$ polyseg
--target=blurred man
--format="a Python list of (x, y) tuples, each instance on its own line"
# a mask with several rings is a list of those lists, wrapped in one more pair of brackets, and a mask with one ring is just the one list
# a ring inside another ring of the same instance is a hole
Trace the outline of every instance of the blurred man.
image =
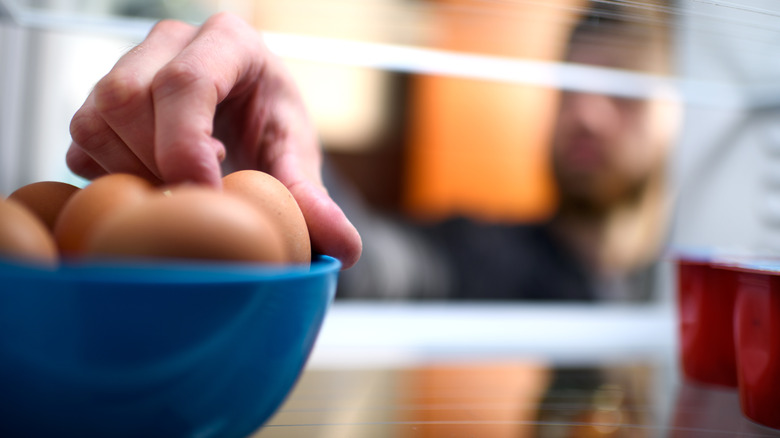
[[(646, 99), (613, 96), (577, 91), (562, 91), (551, 149), (551, 160), (560, 195), (559, 209), (549, 223), (528, 225), (480, 223), (466, 218), (456, 218), (432, 225), (393, 221), (348, 209), (364, 237), (364, 258), (354, 269), (343, 276), (340, 297), (563, 300), (588, 301), (601, 300), (643, 300), (652, 296), (655, 262), (666, 236), (668, 194), (666, 187), (666, 166), (680, 112), (675, 103), (662, 97)], [(595, 2), (572, 31), (565, 62), (664, 75), (672, 72), (668, 24), (663, 3), (637, 7)]]

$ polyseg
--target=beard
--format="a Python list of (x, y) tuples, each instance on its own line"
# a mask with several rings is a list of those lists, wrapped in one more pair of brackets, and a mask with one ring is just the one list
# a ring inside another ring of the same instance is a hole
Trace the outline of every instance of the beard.
[(620, 175), (606, 171), (595, 173), (588, 173), (566, 172), (554, 165), (554, 173), (557, 183), (559, 199), (559, 210), (580, 215), (597, 217), (602, 216), (622, 206), (627, 206), (639, 202), (653, 180), (651, 175), (634, 176)]

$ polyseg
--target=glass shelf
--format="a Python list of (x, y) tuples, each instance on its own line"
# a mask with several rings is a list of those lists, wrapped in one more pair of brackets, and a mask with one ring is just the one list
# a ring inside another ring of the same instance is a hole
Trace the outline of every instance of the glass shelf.
[[(92, 32), (141, 40), (157, 19), (170, 17), (199, 23), (218, 10), (236, 11), (263, 30), (265, 39), (270, 48), (282, 57), (408, 73), (441, 75), (587, 91), (630, 97), (642, 97), (672, 88), (685, 101), (695, 105), (722, 106), (774, 106), (771, 81), (752, 83), (749, 88), (738, 80), (686, 72), (677, 78), (661, 77), (629, 71), (558, 62), (561, 43), (582, 3), (574, 0), (543, 2), (530, 0), (510, 2), (470, 1), (375, 0), (369, 5), (357, 0), (331, 0), (324, 2), (311, 0), (210, 3), (192, 1), (128, 2), (54, 2), (46, 8), (31, 0), (0, 0), (0, 12), (8, 19), (28, 28), (59, 31)], [(670, 9), (671, 22), (658, 24), (671, 27), (684, 38), (688, 33), (697, 38), (711, 34), (732, 44), (743, 45), (762, 52), (774, 46), (780, 33), (766, 23), (768, 18), (780, 19), (757, 8), (719, 7), (729, 15), (703, 11), (711, 2), (692, 0)], [(539, 41), (507, 44), (513, 38), (529, 40), (535, 33), (540, 35)], [(518, 23), (533, 24), (534, 29), (518, 30)], [(762, 18), (757, 26), (751, 18)], [(470, 37), (453, 37), (462, 32)]]

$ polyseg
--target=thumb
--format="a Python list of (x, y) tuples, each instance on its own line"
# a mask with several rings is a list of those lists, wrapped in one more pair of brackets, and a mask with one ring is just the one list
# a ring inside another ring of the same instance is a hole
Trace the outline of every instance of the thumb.
[(359, 260), (362, 250), (362, 243), (360, 235), (341, 209), (322, 187), (314, 184), (307, 180), (303, 180), (289, 188), (298, 203), (306, 220), (308, 226), (313, 249), (317, 253), (328, 255), (338, 259), (342, 264), (343, 270), (351, 267)]

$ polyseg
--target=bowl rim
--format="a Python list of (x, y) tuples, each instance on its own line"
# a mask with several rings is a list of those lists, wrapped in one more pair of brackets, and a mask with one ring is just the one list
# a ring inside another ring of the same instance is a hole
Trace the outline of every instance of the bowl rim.
[(240, 283), (278, 281), (316, 277), (336, 273), (342, 268), (340, 261), (330, 256), (316, 254), (310, 264), (272, 264), (175, 259), (167, 260), (119, 260), (113, 259), (82, 261), (62, 261), (55, 267), (49, 267), (5, 259), (0, 259), (0, 282), (4, 279), (27, 279), (48, 280), (58, 282), (87, 282), (138, 284), (199, 284)]

